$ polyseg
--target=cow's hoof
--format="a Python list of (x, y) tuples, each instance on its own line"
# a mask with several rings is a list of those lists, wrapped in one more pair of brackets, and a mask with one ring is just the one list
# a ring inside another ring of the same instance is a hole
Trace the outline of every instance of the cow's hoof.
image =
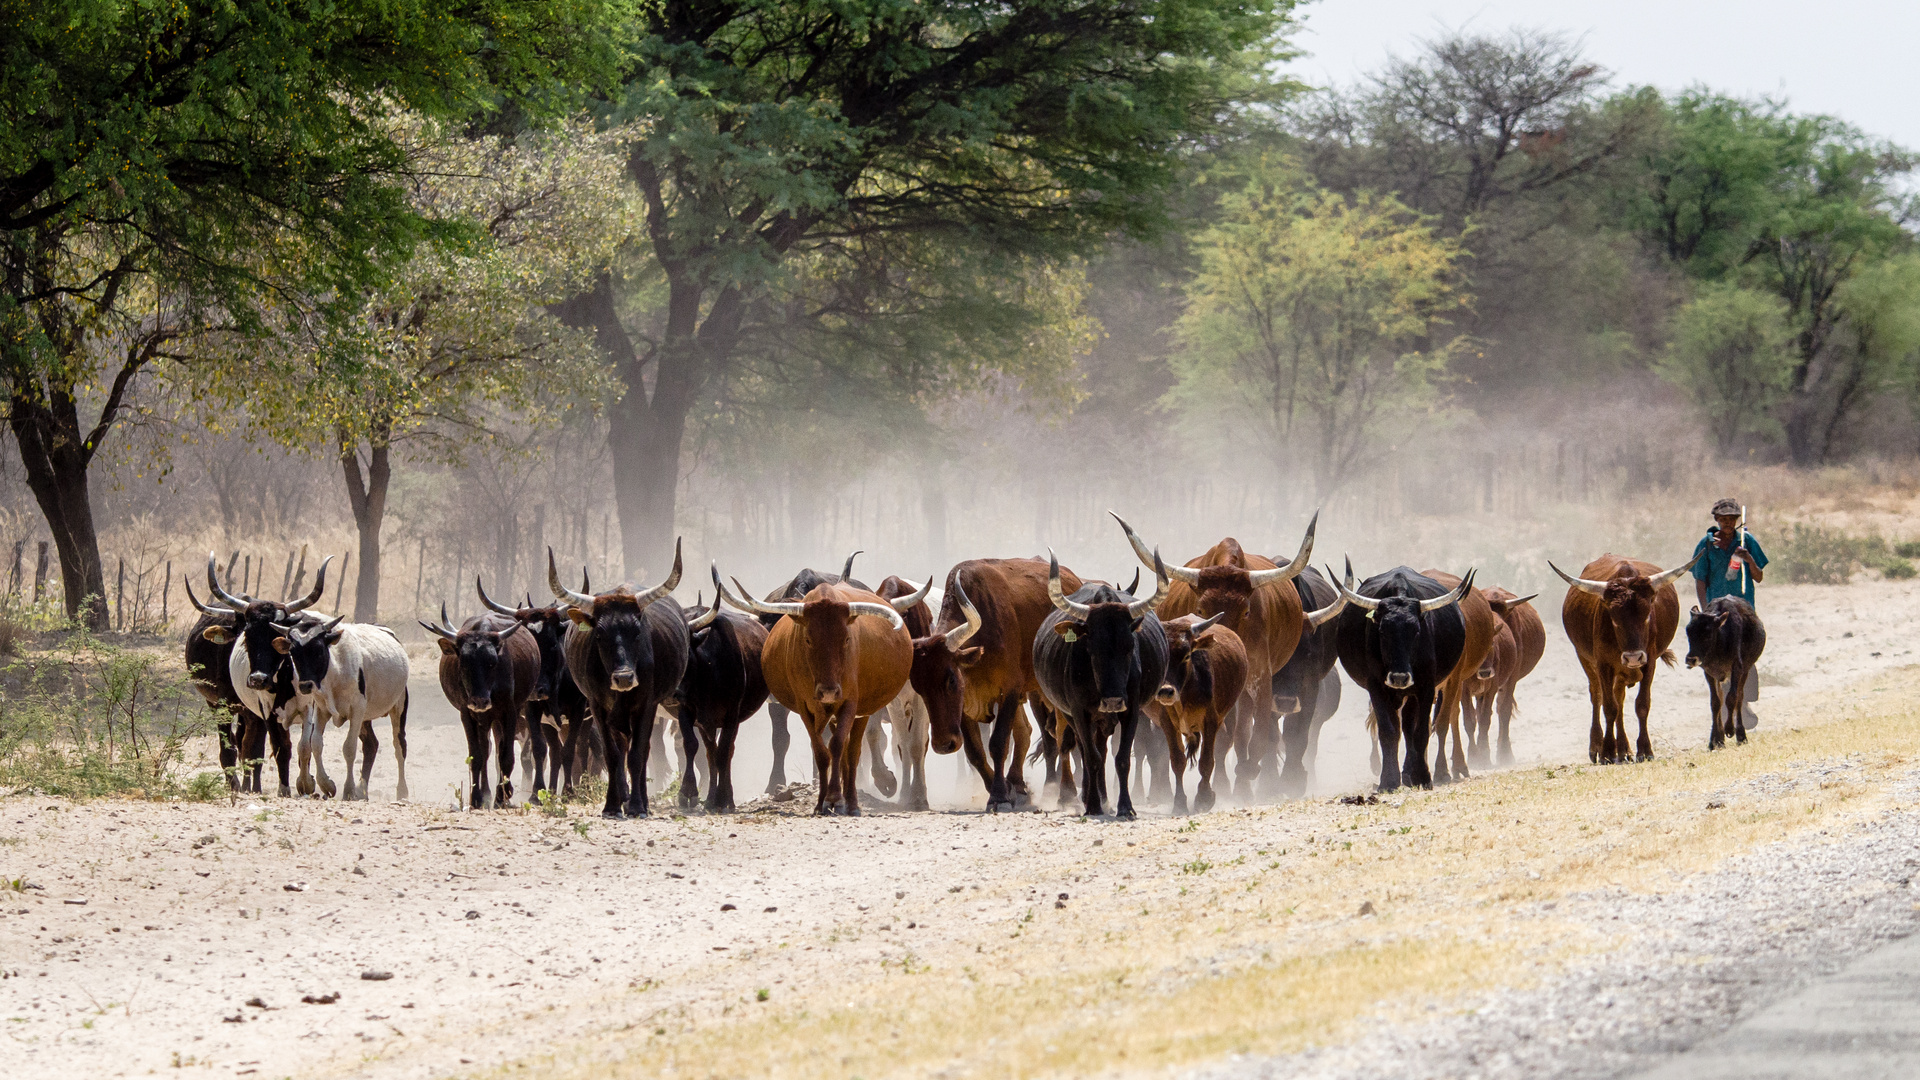
[(1174, 799), (1172, 810), (1172, 815), (1177, 817), (1188, 815), (1189, 809), (1186, 801), (1183, 797)]
[(1215, 795), (1210, 791), (1195, 795), (1194, 809), (1195, 813), (1205, 813), (1211, 811), (1215, 804)]
[(1130, 806), (1115, 811), (1113, 819), (1117, 821), (1132, 821), (1137, 819), (1137, 814), (1133, 808)]
[(288, 798), (292, 797), (292, 793), (288, 786), (282, 785), (277, 789), (277, 796), (280, 798)]
[(1510, 748), (1503, 748), (1500, 752), (1498, 758), (1498, 765), (1503, 768), (1508, 767), (1512, 767), (1515, 763), (1515, 757)]
[(603, 819), (611, 821), (619, 821), (625, 819), (625, 814), (619, 810), (614, 809), (612, 810), (603, 810), (601, 816)]

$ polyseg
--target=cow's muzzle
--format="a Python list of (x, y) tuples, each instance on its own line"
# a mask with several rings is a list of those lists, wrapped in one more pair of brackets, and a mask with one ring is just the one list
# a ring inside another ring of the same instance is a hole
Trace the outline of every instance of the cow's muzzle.
[(246, 684), (250, 689), (259, 690), (267, 689), (272, 681), (272, 675), (256, 672), (250, 672), (247, 677)]
[(1689, 654), (1686, 658), (1685, 665), (1688, 670), (1694, 669), (1700, 664), (1700, 660), (1697, 656)]
[(297, 684), (298, 693), (302, 695), (310, 695), (315, 692), (317, 685), (314, 681), (307, 680), (301, 681)]
[(1631, 669), (1638, 669), (1644, 667), (1648, 656), (1644, 650), (1624, 651), (1620, 657), (1622, 666)]
[(1157, 691), (1156, 697), (1159, 702), (1165, 705), (1173, 705), (1178, 699), (1178, 691), (1171, 684), (1162, 684)]
[(1098, 711), (1102, 713), (1121, 713), (1127, 710), (1125, 699), (1120, 697), (1106, 697), (1101, 700)]
[(1482, 664), (1476, 674), (1477, 678), (1482, 680), (1491, 679), (1496, 675), (1496, 668), (1492, 663)]
[(843, 701), (843, 693), (841, 687), (816, 684), (816, 697), (823, 705), (840, 705)]
[(637, 678), (635, 670), (630, 667), (615, 670), (610, 675), (610, 685), (615, 691), (624, 692), (633, 690), (637, 685)]
[(1389, 672), (1384, 680), (1388, 687), (1395, 690), (1406, 690), (1412, 687), (1414, 681), (1411, 673), (1403, 672)]
[(1273, 698), (1274, 710), (1281, 714), (1290, 714), (1302, 711), (1302, 703), (1298, 696), (1292, 695), (1280, 695), (1276, 694)]

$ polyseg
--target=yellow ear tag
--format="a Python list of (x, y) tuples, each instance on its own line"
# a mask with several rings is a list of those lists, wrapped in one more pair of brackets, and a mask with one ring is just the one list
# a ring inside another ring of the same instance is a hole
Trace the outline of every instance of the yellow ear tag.
[(1376, 609), (1369, 609), (1366, 614), (1366, 618), (1370, 620), (1374, 620), (1377, 613)]
[(1077, 640), (1077, 634), (1073, 629), (1069, 629), (1062, 635), (1064, 641), (1071, 644)]

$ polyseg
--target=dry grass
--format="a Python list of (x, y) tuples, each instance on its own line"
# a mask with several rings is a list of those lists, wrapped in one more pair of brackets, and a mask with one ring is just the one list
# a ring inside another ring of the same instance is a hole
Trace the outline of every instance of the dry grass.
[[(1877, 813), (1889, 781), (1920, 757), (1920, 728), (1913, 705), (1920, 669), (1907, 669), (1849, 695), (1845, 705), (1776, 705), (1764, 735), (1737, 751), (1685, 753), (1639, 766), (1536, 768), (1368, 806), (1301, 804), (1120, 828), (1062, 824), (1063, 873), (1082, 881), (1064, 910), (1042, 895), (1015, 918), (980, 923), (919, 955), (840, 942), (844, 927), (825, 940), (799, 941), (713, 969), (701, 999), (666, 1000), (644, 1025), (512, 1070), (550, 1076), (1037, 1076), (1156, 1072), (1237, 1052), (1280, 1053), (1337, 1040), (1367, 1018), (1455, 998), (1469, 988), (1520, 984), (1579, 951), (1608, 946), (1607, 930), (1560, 918), (1546, 903), (1599, 888), (1660, 892), (1757, 846)], [(840, 950), (844, 964), (796, 977), (762, 1005), (753, 990), (802, 967), (793, 949)], [(1023, 881), (1000, 882), (998, 900), (1020, 899)]]

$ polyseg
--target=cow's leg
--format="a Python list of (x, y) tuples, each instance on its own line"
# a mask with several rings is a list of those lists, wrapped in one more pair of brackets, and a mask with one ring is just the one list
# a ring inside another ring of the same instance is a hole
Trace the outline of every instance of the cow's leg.
[(666, 786), (672, 779), (672, 758), (667, 742), (669, 725), (663, 721), (663, 710), (656, 709), (651, 720), (646, 741), (648, 751), (645, 756), (648, 770), (644, 784), (636, 779), (635, 790), (639, 791), (650, 785)]
[(1475, 768), (1487, 769), (1493, 764), (1489, 737), (1491, 725), (1493, 691), (1490, 687), (1485, 693), (1468, 695), (1466, 700), (1467, 716), (1467, 732), (1469, 740), (1469, 764)]
[(1654, 760), (1649, 731), (1649, 718), (1651, 702), (1651, 689), (1654, 678), (1655, 661), (1650, 657), (1643, 670), (1642, 677), (1635, 703), (1635, 709), (1638, 726), (1635, 753), (1636, 760), (1641, 762)]
[(871, 779), (877, 791), (884, 797), (891, 798), (898, 789), (898, 777), (886, 766), (887, 736), (885, 725), (870, 719), (862, 725), (864, 732), (863, 737)]
[(1135, 820), (1137, 816), (1132, 800), (1128, 781), (1132, 762), (1133, 745), (1139, 724), (1140, 714), (1138, 708), (1131, 708), (1120, 720), (1117, 744), (1114, 749), (1114, 764), (1117, 792), (1115, 817), (1120, 820)]
[[(650, 761), (655, 739), (659, 737), (661, 729), (657, 704), (643, 703), (638, 710), (635, 720), (639, 729), (628, 748), (628, 766), (629, 784), (625, 812), (629, 818), (644, 818), (649, 816)], [(662, 748), (662, 759), (667, 756)]]
[(1031, 750), (1034, 733), (1033, 726), (1020, 707), (1021, 697), (1016, 694), (1011, 697), (1010, 717), (1012, 738), (1012, 753), (1007, 772), (1007, 787), (1016, 809), (1028, 809), (1032, 804), (1032, 795), (1024, 774), (1024, 768)]
[(348, 717), (344, 725), (344, 734), (342, 750), (345, 767), (344, 786), (340, 796), (343, 801), (350, 801), (362, 797), (356, 788), (355, 767), (363, 723), (357, 714), (359, 709), (365, 703), (361, 702), (355, 704), (355, 714)]
[(364, 801), (368, 798), (371, 773), (378, 754), (379, 740), (369, 718), (360, 725), (360, 739), (362, 758), (360, 769), (359, 798)]
[(1405, 717), (1402, 723), (1402, 731), (1406, 752), (1402, 767), (1403, 779), (1408, 785), (1431, 789), (1436, 780), (1426, 765), (1426, 751), (1432, 734), (1430, 722), (1439, 689), (1431, 687), (1411, 696), (1402, 706)]
[(980, 731), (981, 724), (963, 716), (960, 726), (963, 755), (988, 791), (988, 812), (993, 812), (993, 774), (987, 758)]
[(1018, 695), (1007, 695), (994, 708), (988, 747), (993, 773), (989, 788), (989, 809), (995, 811), (1016, 809), (1007, 778), (1007, 758), (1012, 740), (1014, 723), (1019, 705)]
[(408, 749), (406, 731), (407, 716), (410, 703), (408, 697), (403, 697), (399, 704), (389, 712), (390, 728), (393, 741), (396, 775), (395, 802), (405, 802), (409, 796), (405, 770)]
[(1709, 691), (1710, 719), (1708, 745), (1709, 751), (1723, 748), (1727, 725), (1724, 718), (1723, 710), (1725, 702), (1722, 684), (1710, 671), (1702, 671)]
[(1165, 733), (1165, 729), (1150, 721), (1148, 725), (1136, 733), (1136, 753), (1149, 775), (1146, 785), (1147, 798), (1156, 804), (1171, 801), (1174, 797), (1171, 768), (1172, 742)]
[[(302, 739), (303, 757), (310, 760), (315, 776), (314, 784), (319, 792), (330, 799), (336, 795), (336, 787), (325, 769), (324, 760), (324, 745), (325, 723), (317, 717), (317, 706), (309, 705), (306, 715)], [(303, 774), (307, 763), (303, 761)]]
[(1599, 760), (1604, 763), (1617, 763), (1624, 740), (1616, 739), (1615, 732), (1625, 730), (1620, 722), (1624, 698), (1624, 686), (1620, 681), (1619, 675), (1610, 668), (1602, 666), (1600, 685), (1603, 733), (1600, 740)]
[[(282, 798), (291, 797), (290, 772), (293, 754), (293, 744), (286, 717), (282, 715), (270, 718), (266, 722), (269, 726), (269, 735), (272, 740), (278, 783), (278, 796)], [(305, 768), (303, 764), (302, 769), (302, 779), (305, 783)]]
[(1216, 796), (1210, 781), (1213, 760), (1217, 752), (1218, 740), (1222, 725), (1222, 717), (1210, 707), (1202, 724), (1196, 775), (1197, 781), (1194, 809), (1198, 812), (1207, 812), (1215, 806)]
[(1082, 816), (1097, 817), (1105, 811), (1101, 790), (1105, 767), (1103, 756), (1104, 746), (1097, 746), (1092, 733), (1098, 719), (1076, 716), (1072, 719), (1075, 741), (1081, 752), (1082, 776), (1080, 782)]
[(487, 767), (489, 756), (487, 729), (482, 719), (467, 709), (461, 709), (460, 718), (467, 745), (466, 763), (469, 772), (468, 803), (470, 809), (477, 810), (485, 807), (490, 794), (490, 789), (487, 780)]
[[(254, 715), (251, 711), (242, 711), (238, 717), (241, 731), (240, 754), (240, 765), (243, 789), (255, 794), (263, 793), (263, 769), (268, 739), (275, 733), (271, 729), (280, 727)], [(276, 751), (284, 739), (284, 729), (279, 729), (280, 738), (274, 740)]]
[(1496, 704), (1499, 721), (1498, 754), (1497, 761), (1500, 766), (1509, 767), (1515, 763), (1510, 734), (1510, 724), (1517, 710), (1514, 682), (1510, 682), (1501, 687), (1496, 697)]
[(607, 768), (607, 792), (602, 814), (603, 818), (618, 820), (624, 818), (628, 794), (627, 764), (629, 757), (629, 744), (634, 741), (630, 726), (610, 718), (595, 724), (600, 733), (602, 752)]
[(1746, 688), (1750, 679), (1754, 677), (1752, 667), (1736, 655), (1729, 682), (1730, 692), (1727, 701), (1727, 706), (1738, 744), (1744, 744), (1747, 740), (1747, 733), (1745, 725), (1746, 705)]
[(773, 794), (785, 788), (788, 782), (785, 770), (785, 759), (791, 740), (788, 724), (789, 710), (776, 702), (769, 701), (768, 712), (772, 727), (772, 743), (773, 759), (766, 793)]
[(219, 742), (218, 757), (222, 774), (226, 777), (231, 792), (245, 790), (241, 782), (240, 746), (243, 736), (243, 725), (235, 714), (224, 703), (208, 702), (208, 708), (216, 714), (214, 724)]
[[(1449, 695), (1445, 683), (1439, 689), (1432, 717), (1430, 733), (1433, 745), (1432, 783), (1436, 785), (1449, 784), (1453, 778), (1446, 754), (1447, 746)], [(1420, 744), (1423, 758), (1428, 744), (1424, 737)], [(1411, 724), (1405, 728), (1411, 745)]]
[(494, 803), (495, 808), (505, 809), (510, 807), (514, 790), (511, 780), (513, 765), (515, 761), (515, 735), (520, 719), (506, 703), (494, 705), (493, 731), (498, 772), (498, 779)]
[(1295, 700), (1297, 708), (1283, 716), (1281, 724), (1282, 759), (1275, 787), (1276, 794), (1285, 798), (1297, 798), (1304, 795), (1309, 781), (1309, 747), (1315, 728), (1314, 720), (1319, 694), (1318, 680), (1302, 687)]
[[(1184, 777), (1188, 757), (1185, 746), (1169, 711), (1163, 709), (1156, 725), (1167, 747), (1172, 794), (1172, 815), (1185, 816), (1189, 811), (1188, 802), (1184, 786)], [(1198, 777), (1197, 792), (1209, 792), (1208, 777), (1202, 772)]]
[(1383, 688), (1370, 688), (1371, 715), (1376, 733), (1380, 791), (1396, 791), (1401, 785), (1403, 777), (1401, 769), (1399, 702)]
[(1603, 677), (1600, 669), (1586, 663), (1583, 658), (1583, 668), (1588, 680), (1591, 714), (1589, 755), (1591, 763), (1601, 763), (1605, 744), (1603, 728)]
[(929, 809), (925, 764), (930, 742), (930, 718), (923, 700), (916, 695), (907, 704), (904, 710), (906, 725), (904, 735), (896, 729), (896, 744), (902, 759), (901, 766), (906, 787), (906, 805), (909, 810), (924, 811)]
[(572, 798), (581, 768), (585, 763), (580, 753), (582, 736), (591, 726), (584, 715), (568, 719), (562, 738), (562, 755), (563, 781), (561, 795), (562, 801)]
[(722, 724), (714, 734), (710, 752), (711, 770), (707, 808), (709, 812), (732, 813), (736, 810), (732, 770), (739, 723), (734, 721)]
[(844, 752), (847, 756), (843, 773), (844, 814), (858, 817), (861, 813), (858, 800), (857, 777), (863, 748), (866, 738), (866, 729), (872, 726), (870, 716), (853, 716), (853, 707), (850, 703), (843, 706), (844, 717), (839, 722), (846, 730)]
[(677, 796), (677, 805), (682, 809), (694, 809), (699, 803), (699, 780), (694, 765), (699, 753), (704, 732), (697, 725), (693, 710), (683, 702), (678, 720), (678, 726), (683, 750), (684, 764)]
[(1036, 694), (1029, 698), (1029, 707), (1039, 728), (1038, 739), (1041, 756), (1044, 762), (1045, 776), (1043, 783), (1043, 799), (1049, 790), (1053, 793), (1057, 806), (1064, 791), (1060, 773), (1061, 741), (1058, 735), (1058, 721)]
[(1278, 795), (1279, 759), (1283, 741), (1280, 715), (1273, 708), (1271, 694), (1260, 694), (1249, 692), (1245, 698), (1256, 710), (1249, 745), (1251, 757), (1249, 778), (1246, 786), (1250, 800), (1269, 799)]
[[(526, 784), (529, 804), (537, 802), (540, 792), (549, 789), (547, 765), (548, 757), (542, 717), (545, 702), (530, 700), (526, 703), (520, 734), (524, 740), (521, 752), (523, 767), (523, 780)], [(531, 760), (531, 772), (526, 769), (526, 763)]]

